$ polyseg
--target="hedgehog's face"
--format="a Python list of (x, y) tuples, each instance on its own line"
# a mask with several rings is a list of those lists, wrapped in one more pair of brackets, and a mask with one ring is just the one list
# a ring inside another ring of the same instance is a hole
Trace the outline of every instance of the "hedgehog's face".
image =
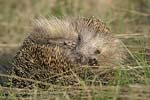
[(79, 34), (78, 41), (78, 42), (75, 49), (75, 55), (77, 55), (77, 62), (83, 65), (97, 66), (99, 65), (112, 66), (120, 64), (124, 58), (124, 51), (120, 44), (120, 40), (119, 42), (118, 39), (115, 39), (109, 35), (108, 36), (103, 33), (97, 33), (85, 30), (84, 30), (83, 34)]
[(78, 43), (75, 49), (75, 52), (78, 56), (78, 62), (80, 62), (82, 64), (97, 65), (98, 65), (99, 61), (98, 63), (98, 59), (101, 54), (101, 48), (104, 43), (103, 44), (103, 39), (100, 39), (98, 35), (99, 34), (92, 33), (88, 31), (87, 30), (86, 34), (79, 34), (78, 41)]

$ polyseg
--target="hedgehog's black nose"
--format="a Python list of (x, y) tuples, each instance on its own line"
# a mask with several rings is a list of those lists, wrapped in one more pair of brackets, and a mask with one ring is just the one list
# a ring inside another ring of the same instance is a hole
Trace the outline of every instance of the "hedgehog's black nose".
[(98, 65), (98, 62), (96, 58), (89, 58), (88, 64), (91, 66)]
[(94, 57), (88, 57), (84, 55), (79, 52), (75, 52), (74, 50), (74, 52), (75, 58), (74, 56), (76, 63), (83, 65), (88, 65), (93, 66), (98, 65), (98, 60)]

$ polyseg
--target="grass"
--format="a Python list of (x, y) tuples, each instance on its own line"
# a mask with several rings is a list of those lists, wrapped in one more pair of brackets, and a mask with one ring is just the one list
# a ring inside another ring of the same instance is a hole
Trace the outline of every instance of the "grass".
[[(150, 7), (149, 9), (150, 2), (147, 0), (128, 0), (124, 1), (120, 0), (108, 0), (104, 2), (104, 0), (73, 0), (45, 0), (41, 1), (33, 0), (0, 0), (0, 65), (6, 65), (10, 60), (15, 53), (16, 50), (26, 36), (30, 28), (32, 20), (40, 16), (48, 17), (55, 16), (59, 17), (66, 16), (96, 16), (104, 21), (109, 26), (116, 37), (121, 39), (124, 45), (129, 53), (130, 57), (126, 65), (122, 65), (115, 74), (115, 80), (111, 81), (108, 85), (99, 84), (98, 86), (93, 86), (95, 85), (88, 86), (83, 82), (81, 80), (82, 86), (77, 87), (53, 85), (51, 83), (49, 89), (45, 91), (35, 87), (35, 88), (31, 90), (27, 89), (23, 89), (7, 87), (0, 86), (0, 99), (5, 100), (16, 100), (20, 99), (27, 100), (47, 100), (52, 99), (63, 100), (73, 100), (71, 99), (80, 100), (114, 100), (149, 100), (150, 96), (150, 34), (150, 19), (149, 21), (150, 15), (149, 16)], [(33, 81), (37, 84), (39, 82)]]

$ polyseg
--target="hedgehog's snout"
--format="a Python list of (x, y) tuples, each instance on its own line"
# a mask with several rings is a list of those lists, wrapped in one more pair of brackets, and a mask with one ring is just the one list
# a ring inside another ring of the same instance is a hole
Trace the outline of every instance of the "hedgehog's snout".
[(98, 65), (98, 60), (95, 58), (89, 58), (88, 64), (91, 66)]
[(79, 63), (83, 65), (87, 65), (88, 63), (88, 58), (78, 53), (76, 55), (76, 59), (77, 63)]
[(77, 53), (75, 54), (76, 56), (76, 62), (79, 63), (83, 65), (90, 65), (91, 66), (98, 65), (98, 59), (95, 57), (88, 57), (84, 55), (81, 54), (81, 53)]
[(87, 65), (93, 66), (98, 65), (98, 60), (96, 58), (92, 57), (86, 57), (82, 56), (80, 60), (81, 62), (82, 63), (80, 64)]

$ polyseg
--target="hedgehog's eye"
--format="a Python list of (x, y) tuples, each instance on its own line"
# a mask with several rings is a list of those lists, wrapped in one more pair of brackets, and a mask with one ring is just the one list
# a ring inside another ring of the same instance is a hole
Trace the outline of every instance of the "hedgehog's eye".
[(94, 53), (96, 54), (100, 54), (101, 53), (100, 50), (96, 50)]

